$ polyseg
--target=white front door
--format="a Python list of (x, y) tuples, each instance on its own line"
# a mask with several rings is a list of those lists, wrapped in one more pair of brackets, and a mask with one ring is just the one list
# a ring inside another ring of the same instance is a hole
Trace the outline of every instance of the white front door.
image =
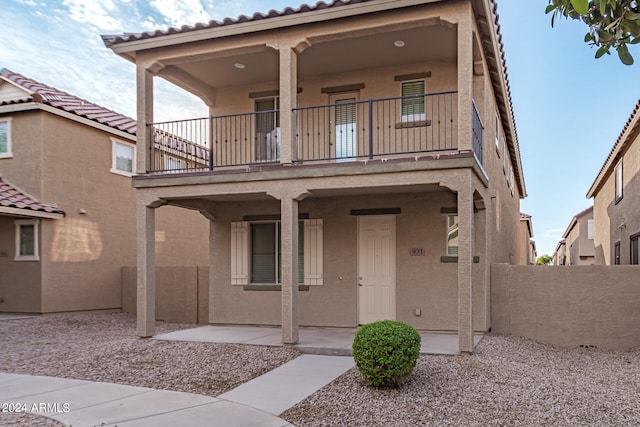
[(359, 324), (371, 323), (378, 320), (395, 319), (396, 297), (395, 289), (396, 285), (396, 249), (395, 216), (360, 216), (358, 223), (358, 280)]

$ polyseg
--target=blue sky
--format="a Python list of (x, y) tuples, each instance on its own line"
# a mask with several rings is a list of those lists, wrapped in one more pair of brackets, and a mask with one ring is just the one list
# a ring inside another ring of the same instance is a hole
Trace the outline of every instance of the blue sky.
[[(576, 22), (559, 20), (552, 30), (549, 16), (543, 13), (548, 0), (498, 0), (498, 8), (528, 196), (521, 204), (521, 210), (533, 216), (534, 233), (539, 253), (551, 253), (573, 216), (591, 204), (585, 195), (640, 97), (640, 45), (631, 48), (637, 63), (630, 67), (622, 65), (615, 54), (595, 61), (595, 51), (582, 41), (587, 28)], [(2, 0), (3, 41), (0, 45), (0, 68), (4, 67), (135, 118), (135, 84), (134, 65), (118, 57), (103, 46), (100, 35), (146, 31), (247, 14), (299, 5), (292, 1), (234, 0)], [(183, 91), (156, 79), (156, 119), (164, 120), (200, 117), (207, 114), (203, 104)]]

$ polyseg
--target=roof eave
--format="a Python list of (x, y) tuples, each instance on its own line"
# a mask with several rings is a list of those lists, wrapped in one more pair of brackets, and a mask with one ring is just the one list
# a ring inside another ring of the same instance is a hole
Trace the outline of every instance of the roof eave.
[(102, 36), (103, 43), (114, 52), (131, 60), (136, 56), (130, 54), (134, 52), (185, 43), (196, 42), (200, 41), (290, 27), (304, 24), (317, 23), (342, 18), (406, 7), (439, 2), (444, 0), (379, 0), (347, 5), (349, 7), (330, 7), (279, 16), (220, 25), (213, 27), (204, 27), (198, 28), (199, 23), (193, 30), (187, 26), (183, 26), (180, 31), (169, 34), (157, 34), (130, 41), (115, 41), (116, 36)]

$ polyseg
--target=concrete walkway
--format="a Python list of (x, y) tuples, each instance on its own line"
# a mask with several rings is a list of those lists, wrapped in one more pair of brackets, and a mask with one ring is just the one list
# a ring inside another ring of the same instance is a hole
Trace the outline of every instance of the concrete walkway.
[(153, 425), (157, 427), (182, 425), (195, 426), (269, 426), (278, 427), (291, 425), (276, 416), (312, 394), (354, 366), (353, 358), (340, 356), (303, 355), (216, 398), (196, 394), (80, 380), (0, 373), (0, 402), (7, 405), (17, 405), (17, 409), (48, 417), (72, 426), (113, 426), (128, 427)]
[[(257, 345), (276, 346), (282, 346), (282, 333), (280, 327), (220, 326), (208, 325), (154, 336), (154, 339), (164, 340), (208, 342)], [(352, 356), (351, 348), (357, 328), (299, 328), (299, 343), (293, 346), (301, 352), (312, 354)], [(421, 354), (448, 355), (458, 355), (458, 336), (454, 334), (426, 333), (420, 332), (422, 340)], [(478, 344), (483, 336), (477, 334), (474, 338), (474, 345)]]

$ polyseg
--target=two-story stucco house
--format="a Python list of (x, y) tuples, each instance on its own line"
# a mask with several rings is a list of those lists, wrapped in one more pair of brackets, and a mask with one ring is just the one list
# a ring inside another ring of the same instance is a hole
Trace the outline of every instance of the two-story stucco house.
[(591, 265), (595, 264), (595, 247), (594, 243), (595, 233), (595, 224), (593, 216), (593, 207), (591, 206), (573, 216), (563, 235), (562, 239), (558, 244), (553, 258), (558, 262), (556, 265)]
[[(130, 186), (136, 155), (136, 123), (133, 119), (6, 69), (1, 69), (0, 77), (0, 312), (45, 313), (122, 308), (121, 267), (136, 263), (135, 190)], [(202, 215), (173, 208), (162, 209), (158, 214), (157, 239), (157, 258), (160, 265), (196, 265), (208, 260), (207, 221)]]
[(534, 235), (533, 232), (533, 223), (531, 215), (524, 213), (520, 213), (520, 225), (518, 230), (520, 242), (517, 248), (516, 257), (514, 264), (521, 265), (535, 265), (537, 256), (535, 243), (533, 240)]
[(587, 194), (587, 198), (593, 198), (593, 214), (595, 225), (595, 235), (596, 263), (605, 265), (630, 264), (639, 264), (640, 214), (640, 100), (629, 118), (603, 165)]
[[(153, 231), (157, 208), (166, 204), (210, 213), (210, 323), (282, 325), (283, 343), (297, 343), (299, 326), (351, 327), (381, 319), (399, 319), (423, 330), (458, 332), (461, 351), (473, 351), (473, 332), (490, 330), (490, 264), (512, 262), (516, 252), (520, 200), (526, 193), (495, 4), (492, 0), (364, 0), (328, 2), (163, 31), (102, 37), (107, 46), (137, 67), (138, 132), (136, 177), (138, 227), (138, 335), (154, 335), (155, 264)], [(161, 77), (200, 97), (209, 107), (210, 117), (154, 124), (153, 111), (154, 77)]]

